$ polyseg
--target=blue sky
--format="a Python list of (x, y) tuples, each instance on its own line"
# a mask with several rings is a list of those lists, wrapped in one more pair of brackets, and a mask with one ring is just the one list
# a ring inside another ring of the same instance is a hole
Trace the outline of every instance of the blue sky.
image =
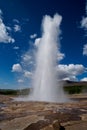
[(62, 20), (60, 28), (61, 29), (60, 42), (60, 46), (61, 46), (59, 55), (58, 56), (59, 60), (59, 64), (57, 67), (58, 72), (60, 75), (60, 79), (79, 80), (87, 81), (87, 4), (86, 0), (42, 0), (44, 1), (39, 0), (33, 1), (35, 0), (0, 0), (0, 88), (14, 88), (26, 87), (30, 86), (30, 80), (32, 76), (32, 71), (34, 67), (34, 62), (33, 55), (35, 54), (35, 50), (38, 43), (38, 39), (42, 36), (42, 30), (41, 26), (43, 17), (45, 17), (45, 15), (49, 15), (51, 18), (56, 13), (57, 13), (62, 16)]

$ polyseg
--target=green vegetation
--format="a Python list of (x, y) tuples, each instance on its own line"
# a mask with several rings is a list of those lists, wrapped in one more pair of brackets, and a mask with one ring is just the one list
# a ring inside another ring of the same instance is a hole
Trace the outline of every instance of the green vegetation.
[(0, 94), (7, 95), (17, 95), (18, 93), (18, 91), (17, 90), (5, 89), (0, 89)]
[(30, 90), (26, 88), (26, 89), (19, 90), (7, 89), (0, 89), (0, 94), (5, 95), (28, 95)]
[[(80, 85), (73, 84), (75, 85), (70, 85), (64, 86), (64, 91), (69, 94), (74, 94), (85, 93), (83, 92), (87, 93), (87, 85), (82, 85), (78, 84)], [(15, 95), (13, 96), (18, 95), (28, 95), (30, 91), (30, 89), (28, 88), (26, 88), (21, 90), (17, 89), (19, 90), (7, 89), (0, 89), (0, 94), (5, 95)]]
[(84, 86), (80, 85), (82, 86), (78, 85), (75, 85), (71, 86), (66, 86), (64, 87), (64, 91), (68, 93), (69, 94), (77, 94), (85, 92), (87, 92), (87, 86)]

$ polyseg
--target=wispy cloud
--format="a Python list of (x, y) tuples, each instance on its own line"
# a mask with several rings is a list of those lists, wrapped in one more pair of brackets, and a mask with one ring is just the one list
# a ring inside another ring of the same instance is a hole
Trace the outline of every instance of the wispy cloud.
[(0, 10), (0, 17), (2, 17), (3, 13), (1, 9)]
[(82, 17), (81, 23), (81, 27), (85, 30), (87, 31), (87, 0), (86, 1), (85, 12), (85, 16)]
[(31, 37), (29, 38), (33, 39), (37, 37), (37, 34), (34, 34), (29, 36)]
[(26, 78), (30, 78), (32, 76), (32, 72), (28, 71), (25, 71), (24, 74), (25, 79)]
[(0, 9), (0, 42), (3, 43), (14, 43), (15, 42), (14, 38), (11, 37), (8, 31), (8, 29), (11, 30), (11, 28), (5, 25), (2, 18), (2, 11)]
[(87, 45), (86, 43), (83, 47), (83, 55), (87, 56)]
[(21, 32), (21, 26), (16, 24), (14, 26), (14, 32)]
[(32, 60), (32, 53), (31, 55), (30, 51), (25, 52), (23, 55), (22, 53), (21, 60), (22, 65), (27, 67), (27, 65), (28, 67)]
[[(87, 0), (86, 0), (85, 13), (86, 16), (83, 17), (81, 23), (81, 29), (82, 27), (85, 31), (86, 36), (85, 34), (86, 37), (87, 35)], [(84, 45), (83, 46), (83, 55), (87, 56), (87, 44), (86, 44)]]
[(81, 23), (81, 27), (85, 30), (87, 31), (87, 17), (83, 17)]
[(65, 55), (64, 53), (58, 52), (57, 55), (57, 60), (60, 61), (64, 59)]
[(18, 82), (19, 83), (23, 83), (25, 81), (22, 79), (18, 79), (17, 83)]
[(20, 23), (18, 19), (13, 19), (13, 22), (19, 24)]
[(14, 64), (12, 67), (12, 72), (16, 73), (17, 75), (18, 73), (17, 78), (17, 82), (23, 84), (23, 85), (27, 83), (27, 85), (30, 83), (28, 83), (30, 79), (31, 79), (33, 74), (31, 70), (32, 66), (33, 66), (32, 55), (31, 56), (30, 51), (25, 52), (24, 54), (22, 54), (21, 58), (20, 63)]
[(14, 50), (18, 50), (20, 48), (18, 46), (14, 46), (13, 48)]

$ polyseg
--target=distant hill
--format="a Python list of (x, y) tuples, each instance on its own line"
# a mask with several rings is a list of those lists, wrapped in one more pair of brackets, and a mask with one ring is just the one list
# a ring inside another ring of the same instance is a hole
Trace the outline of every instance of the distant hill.
[(66, 86), (75, 86), (73, 85), (78, 86), (87, 86), (87, 80), (86, 82), (84, 81), (74, 81), (64, 80), (66, 81), (62, 81), (65, 87)]
[(75, 94), (76, 92), (76, 94), (81, 93), (87, 93), (87, 82), (83, 82), (79, 81), (79, 82), (70, 81), (66, 80), (67, 81), (62, 81), (64, 86), (64, 89), (67, 93), (71, 94)]

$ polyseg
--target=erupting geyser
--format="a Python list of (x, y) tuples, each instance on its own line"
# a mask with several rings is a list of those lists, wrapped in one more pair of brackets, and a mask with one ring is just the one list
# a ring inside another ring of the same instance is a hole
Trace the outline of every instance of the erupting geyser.
[(19, 98), (16, 100), (29, 101), (27, 100), (34, 101), (39, 101), (56, 102), (63, 102), (67, 101), (67, 99), (64, 93), (63, 88), (59, 81), (58, 80), (58, 75), (57, 68), (56, 70), (58, 64), (57, 60), (58, 58), (57, 54), (59, 53), (60, 55), (60, 51), (59, 36), (61, 31), (60, 30), (60, 26), (62, 18), (60, 15), (56, 14), (55, 14), (53, 18), (47, 15), (43, 18), (42, 25), (42, 37), (38, 39), (36, 39), (37, 51), (35, 56), (36, 62), (36, 66), (35, 71), (33, 75), (32, 86), (33, 88), (31, 92), (28, 97), (24, 98)]
[(42, 33), (42, 38), (39, 39), (38, 50), (36, 56), (36, 69), (34, 75), (32, 84), (33, 88), (33, 90), (29, 97), (30, 100), (41, 101), (61, 102), (67, 101), (61, 85), (59, 84), (58, 80), (58, 76), (56, 68), (57, 64), (57, 54), (59, 50), (59, 44), (60, 26), (62, 18), (60, 15), (56, 14), (55, 14), (53, 18), (47, 15), (43, 18), (42, 27), (43, 35)]

